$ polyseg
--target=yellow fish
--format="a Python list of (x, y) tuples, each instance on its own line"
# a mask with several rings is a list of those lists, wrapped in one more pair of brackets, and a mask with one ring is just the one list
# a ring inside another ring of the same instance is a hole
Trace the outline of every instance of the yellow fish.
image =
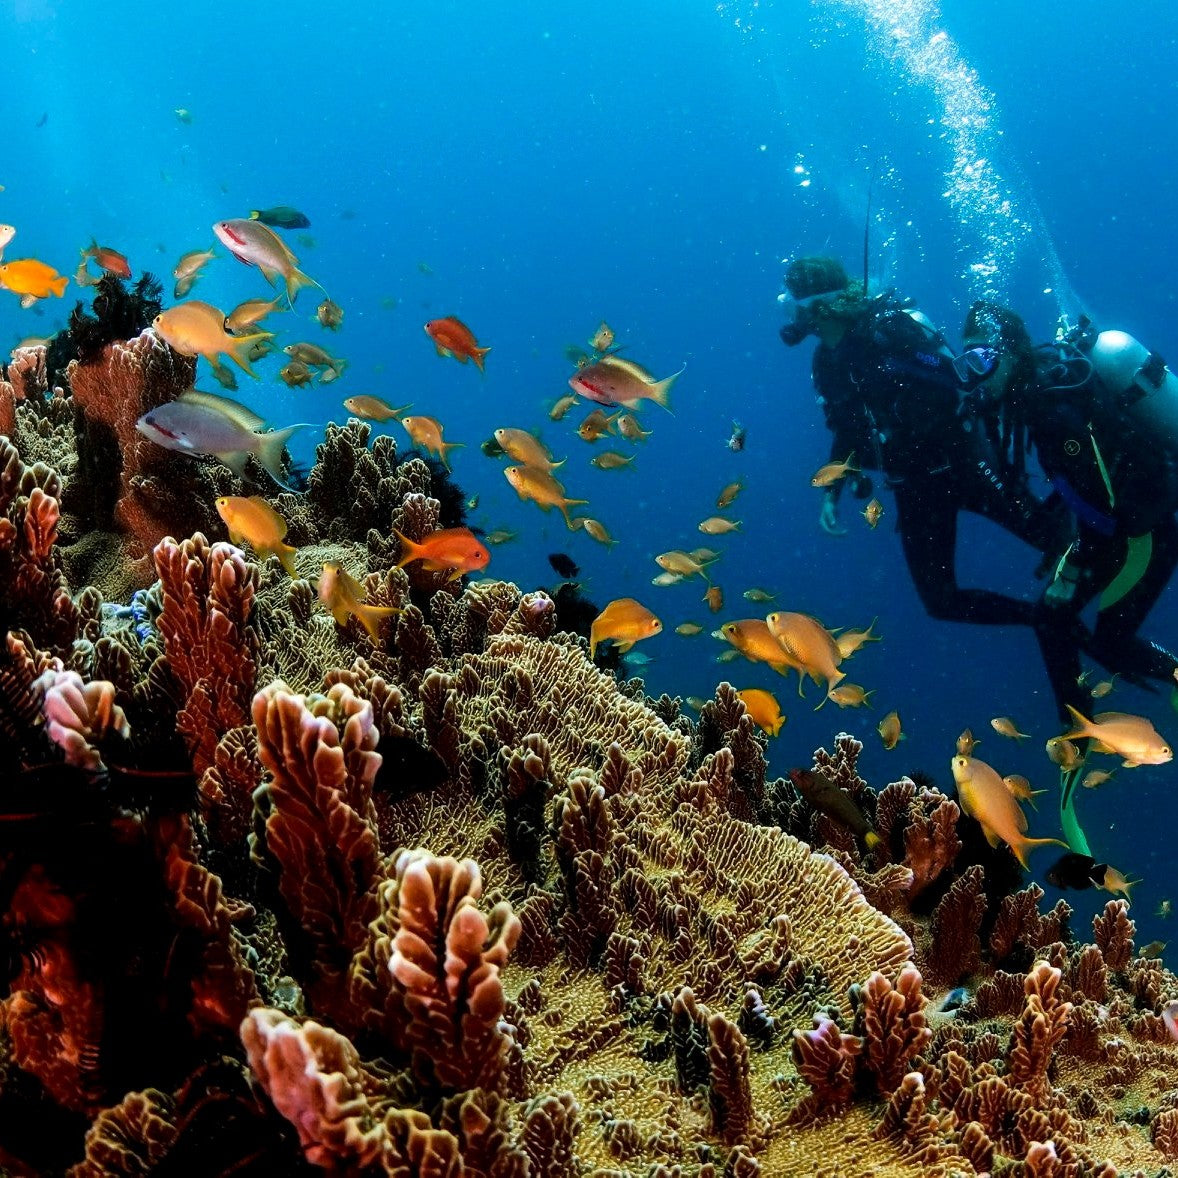
[(875, 529), (880, 521), (884, 513), (884, 509), (882, 504), (877, 498), (873, 498), (867, 505), (862, 513), (866, 521), (871, 528)]
[(718, 585), (710, 585), (706, 591), (703, 600), (708, 604), (709, 608), (712, 613), (718, 613), (723, 607), (723, 589)]
[(448, 471), (450, 470), (448, 454), (451, 449), (462, 447), (465, 443), (446, 443), (443, 438), (443, 426), (437, 419), (427, 416), (402, 416), (399, 423), (405, 428), (415, 445), (440, 460)]
[(494, 431), (494, 437), (504, 452), (515, 461), (525, 466), (550, 471), (562, 466), (567, 460), (553, 461), (551, 454), (539, 439), (525, 430), (513, 428), (499, 428)]
[(615, 338), (615, 333), (606, 322), (602, 321), (590, 341), (590, 345), (595, 351), (604, 352), (612, 346)]
[(359, 394), (347, 398), (341, 403), (348, 411), (363, 419), (385, 422), (391, 420), (401, 420), (403, 416), (412, 406), (411, 404), (398, 408), (393, 407), (382, 399), (373, 395)]
[(816, 487), (828, 487), (844, 478), (850, 473), (859, 473), (859, 468), (853, 465), (854, 459), (853, 451), (843, 463), (829, 463), (821, 467), (811, 479), (811, 486)]
[(716, 505), (718, 509), (722, 510), (728, 507), (732, 503), (743, 488), (743, 483), (740, 481), (736, 481), (725, 486), (717, 497)]
[(1085, 775), (1081, 783), (1084, 788), (1096, 788), (1108, 782), (1113, 776), (1116, 771), (1092, 770)]
[[(778, 611), (768, 615), (766, 621), (770, 631), (802, 675), (808, 675), (815, 683), (825, 680), (828, 693), (847, 676), (837, 668), (843, 660), (835, 641), (817, 619), (801, 613)], [(804, 680), (799, 678), (799, 695), (801, 693)]]
[(957, 755), (952, 759), (951, 766), (963, 812), (978, 821), (991, 847), (996, 847), (999, 841), (1006, 842), (1023, 868), (1029, 870), (1028, 855), (1036, 847), (1052, 845), (1067, 846), (1059, 840), (1052, 838), (1030, 838), (1026, 836), (1027, 822), (1025, 814), (998, 773), (988, 764), (975, 758)]
[(320, 599), (329, 609), (338, 625), (345, 625), (349, 616), (355, 616), (362, 624), (375, 644), (379, 643), (378, 624), (382, 619), (402, 613), (400, 609), (393, 607), (379, 607), (365, 604), (366, 589), (337, 564), (324, 562), (318, 584), (318, 592)]
[(901, 740), (906, 738), (902, 730), (900, 718), (898, 712), (894, 710), (886, 715), (880, 722), (877, 729), (886, 750), (893, 750)]
[(45, 298), (51, 294), (63, 298), (65, 288), (69, 281), (68, 277), (59, 274), (50, 266), (35, 259), (27, 258), (0, 263), (0, 285), (21, 297), (21, 306), (27, 308), (40, 298)]
[(727, 534), (740, 529), (740, 523), (717, 516), (713, 516), (706, 519), (698, 525), (698, 530), (708, 535), (718, 535)]
[(1011, 718), (1003, 716), (994, 718), (990, 722), (993, 729), (1000, 734), (1017, 741), (1021, 741), (1029, 738), (1029, 734), (1022, 733)]
[(821, 708), (828, 699), (836, 703), (840, 708), (865, 706), (870, 707), (869, 696), (875, 693), (874, 689), (866, 692), (861, 686), (854, 684), (841, 684), (829, 690), (817, 708)]
[(558, 399), (549, 411), (549, 418), (554, 421), (560, 421), (578, 401), (576, 394), (569, 393)]
[[(708, 580), (705, 563), (694, 558), (692, 554), (679, 550), (672, 550), (656, 556), (655, 561), (664, 571), (683, 577), (698, 575)], [(707, 560), (706, 564), (713, 563)]]
[(776, 595), (759, 588), (752, 588), (743, 592), (742, 596), (747, 600), (754, 603), (766, 603), (775, 600)]
[(218, 308), (200, 300), (190, 300), (167, 309), (155, 317), (152, 326), (156, 333), (174, 350), (184, 356), (203, 356), (215, 367), (219, 366), (218, 356), (224, 352), (248, 375), (256, 378), (257, 374), (249, 367), (249, 351), (253, 345), (270, 337), (270, 333), (262, 332), (240, 336), (230, 336), (224, 329), (225, 316)]
[(614, 426), (618, 413), (608, 417), (601, 408), (597, 408), (589, 413), (578, 428), (578, 436), (587, 442), (595, 442), (605, 434), (616, 432)]
[(979, 742), (974, 738), (970, 729), (966, 728), (958, 737), (956, 743), (956, 751), (958, 755), (964, 756), (968, 757), (972, 755), (974, 749)]
[(534, 501), (541, 509), (546, 511), (555, 506), (560, 510), (570, 531), (578, 527), (570, 517), (568, 510), (570, 506), (588, 504), (587, 500), (566, 498), (563, 486), (547, 472), (533, 467), (516, 465), (505, 468), (505, 477), (521, 499)]
[[(1026, 801), (1037, 811), (1037, 807), (1034, 798), (1048, 791), (1045, 790), (1032, 790), (1027, 778), (1020, 775), (1012, 774), (1004, 776), (1002, 780), (1012, 797), (1019, 801)], [(968, 756), (970, 754), (958, 754)]]
[(786, 720), (782, 713), (778, 702), (771, 692), (761, 689), (751, 688), (738, 691), (737, 696), (742, 700), (749, 715), (757, 725), (771, 737), (776, 737)]
[(694, 622), (685, 622), (675, 627), (675, 632), (682, 636), (696, 636), (702, 632), (703, 626)]
[[(242, 332), (255, 325), (270, 314), (285, 310), (285, 307), (281, 306), (282, 296), (277, 296), (272, 301), (259, 298), (251, 298), (237, 305), (226, 317), (225, 327), (232, 333)], [(211, 256), (210, 250), (207, 256)]]
[(613, 451), (605, 451), (591, 459), (591, 465), (602, 470), (613, 470), (632, 466), (634, 461), (634, 455), (627, 456)]
[(1117, 869), (1109, 865), (1104, 865), (1103, 877), (1099, 881), (1094, 876), (1093, 881), (1097, 888), (1113, 893), (1123, 895), (1127, 903), (1131, 903), (1130, 894), (1130, 889), (1143, 881), (1136, 879), (1129, 879)]
[(215, 505), (217, 512), (226, 524), (231, 542), (240, 546), (247, 541), (260, 557), (275, 556), (292, 577), (297, 576), (294, 558), (297, 550), (283, 542), (287, 532), (287, 521), (260, 496), (225, 496), (217, 499)]
[(1048, 740), (1045, 746), (1049, 759), (1065, 772), (1069, 772), (1082, 764), (1084, 759), (1075, 745), (1070, 740), (1060, 737), (1055, 737)]
[[(173, 276), (176, 280), (174, 287), (174, 298), (179, 299), (185, 297), (197, 280), (204, 265), (215, 256), (211, 249), (190, 251), (181, 256), (173, 270)], [(227, 322), (227, 327), (232, 328), (232, 324)]]
[(590, 657), (595, 657), (596, 649), (601, 642), (612, 640), (623, 653), (628, 650), (639, 640), (658, 634), (662, 629), (662, 623), (654, 614), (632, 598), (620, 598), (610, 602), (592, 622), (590, 637)]
[(1108, 695), (1114, 689), (1115, 683), (1115, 679), (1119, 676), (1115, 675), (1111, 679), (1098, 682), (1091, 690), (1090, 694), (1093, 699), (1099, 699)]
[(1091, 750), (1095, 752), (1107, 752), (1123, 757), (1123, 767), (1135, 767), (1145, 764), (1151, 765), (1167, 763), (1173, 759), (1172, 749), (1157, 732), (1149, 720), (1135, 715), (1113, 712), (1099, 713), (1090, 721), (1070, 705), (1066, 705), (1077, 727), (1064, 735), (1063, 739), (1092, 738)]
[(642, 442), (651, 436), (653, 430), (643, 430), (636, 418), (629, 414), (621, 414), (617, 421), (618, 432), (623, 437), (634, 442)]
[(744, 619), (739, 621), (726, 623), (715, 634), (728, 642), (741, 654), (752, 661), (764, 662), (784, 676), (791, 669), (798, 669), (796, 665), (778, 643), (765, 622), (759, 619)]
[(583, 517), (574, 523), (579, 522), (586, 532), (595, 540), (608, 546), (618, 543), (610, 534), (603, 524), (593, 518)]
[(876, 618), (866, 630), (847, 631), (835, 638), (836, 645), (843, 659), (849, 658), (859, 649), (868, 642), (877, 642), (883, 640), (873, 634), (873, 627), (878, 619)]

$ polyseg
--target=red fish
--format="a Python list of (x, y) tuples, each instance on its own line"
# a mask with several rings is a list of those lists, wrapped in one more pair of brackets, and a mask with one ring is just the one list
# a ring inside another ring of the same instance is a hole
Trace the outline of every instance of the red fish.
[(438, 530), (428, 535), (419, 544), (396, 532), (402, 546), (402, 554), (397, 567), (402, 567), (416, 560), (421, 560), (426, 571), (449, 571), (452, 579), (486, 567), (490, 559), (490, 552), (473, 534), (467, 527)]
[(480, 372), (484, 371), (484, 357), (491, 349), (487, 347), (480, 347), (474, 335), (468, 327), (454, 316), (428, 321), (424, 326), (425, 332), (433, 341), (439, 355), (452, 357), (463, 363), (472, 360)]
[(111, 248), (99, 246), (93, 238), (89, 248), (81, 251), (83, 259), (93, 258), (98, 266), (103, 270), (122, 278), (130, 278), (132, 273), (128, 260), (125, 256)]

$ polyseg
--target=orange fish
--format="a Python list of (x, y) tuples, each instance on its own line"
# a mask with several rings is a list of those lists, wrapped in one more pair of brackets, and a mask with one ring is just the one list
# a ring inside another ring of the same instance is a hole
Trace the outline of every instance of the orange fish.
[(415, 445), (441, 460), (446, 469), (450, 470), (448, 450), (466, 445), (462, 443), (446, 443), (443, 438), (443, 426), (437, 419), (427, 416), (402, 416), (399, 423), (405, 428)]
[(580, 521), (575, 522), (570, 518), (568, 510), (570, 506), (587, 504), (587, 500), (566, 498), (563, 486), (547, 472), (538, 468), (517, 465), (505, 468), (504, 474), (510, 485), (514, 488), (521, 499), (530, 499), (545, 511), (554, 506), (561, 511), (570, 530), (575, 530), (582, 525)]
[(776, 737), (785, 722), (778, 701), (772, 693), (762, 689), (750, 688), (736, 693), (744, 704), (747, 713), (756, 724), (771, 737)]
[(68, 281), (67, 277), (59, 274), (51, 267), (35, 259), (26, 258), (0, 264), (0, 286), (20, 295), (22, 307), (29, 307), (39, 298), (45, 298), (51, 294), (62, 297)]
[(750, 660), (764, 662), (780, 674), (785, 675), (789, 669), (796, 669), (797, 665), (781, 647), (765, 622), (759, 619), (746, 619), (725, 624), (720, 629), (719, 636), (729, 642), (740, 653)]
[(132, 273), (127, 257), (110, 248), (99, 246), (93, 238), (91, 244), (87, 249), (80, 251), (83, 259), (93, 259), (102, 270), (122, 278), (130, 278)]
[(424, 326), (425, 333), (433, 340), (439, 356), (451, 356), (463, 364), (472, 359), (479, 371), (484, 372), (484, 357), (491, 349), (487, 347), (480, 347), (473, 333), (464, 323), (454, 316), (428, 321)]
[(402, 610), (395, 607), (379, 607), (365, 603), (366, 589), (337, 564), (324, 562), (318, 584), (318, 592), (320, 599), (332, 613), (337, 625), (344, 626), (350, 616), (356, 617), (367, 631), (374, 644), (379, 644), (379, 624), (382, 619), (400, 614)]
[(397, 567), (402, 567), (416, 560), (421, 560), (426, 571), (450, 571), (450, 579), (455, 579), (464, 574), (486, 567), (490, 559), (490, 552), (473, 534), (467, 527), (436, 530), (418, 543), (409, 539), (394, 529), (402, 547), (402, 554)]
[(601, 642), (612, 640), (623, 653), (631, 648), (635, 642), (661, 632), (662, 623), (654, 614), (631, 597), (612, 600), (593, 621), (590, 634), (591, 658), (595, 657), (597, 647)]

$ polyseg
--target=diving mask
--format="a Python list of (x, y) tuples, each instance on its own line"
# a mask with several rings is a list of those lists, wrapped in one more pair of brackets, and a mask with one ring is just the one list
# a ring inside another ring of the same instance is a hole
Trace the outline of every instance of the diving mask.
[(793, 320), (782, 327), (779, 334), (786, 345), (792, 347), (801, 343), (816, 330), (815, 310), (820, 309), (837, 299), (845, 291), (837, 290), (815, 294), (799, 299), (791, 299), (785, 294), (779, 296), (779, 301), (783, 303), (791, 302), (793, 307)]
[(952, 360), (953, 371), (959, 382), (966, 391), (970, 391), (992, 377), (999, 367), (1001, 356), (997, 349), (988, 345), (977, 345), (969, 348)]

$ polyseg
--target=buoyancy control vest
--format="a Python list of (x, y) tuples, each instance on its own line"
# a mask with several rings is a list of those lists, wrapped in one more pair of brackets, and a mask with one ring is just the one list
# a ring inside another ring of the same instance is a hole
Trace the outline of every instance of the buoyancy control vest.
[(863, 465), (902, 474), (926, 462), (931, 456), (930, 441), (940, 441), (932, 450), (942, 450), (947, 443), (946, 432), (955, 428), (960, 400), (960, 383), (952, 367), (953, 353), (925, 315), (889, 290), (873, 298), (836, 346), (820, 346), (814, 354), (813, 377), (830, 427), (855, 439), (856, 452)]

